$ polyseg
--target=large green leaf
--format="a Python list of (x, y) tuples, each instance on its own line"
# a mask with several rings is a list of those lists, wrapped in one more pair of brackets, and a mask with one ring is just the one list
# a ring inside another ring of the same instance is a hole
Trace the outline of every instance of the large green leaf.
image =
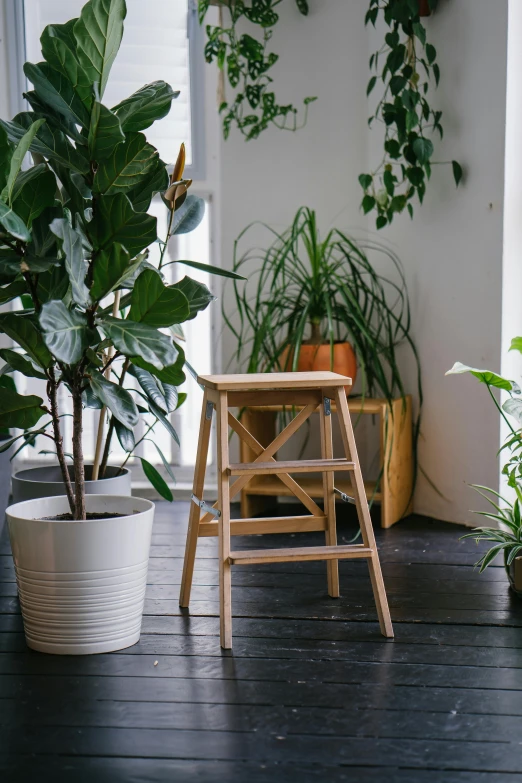
[(29, 242), (31, 236), (27, 227), (14, 210), (2, 201), (0, 201), (0, 223), (8, 233), (15, 238), (25, 242)]
[(85, 71), (80, 65), (76, 55), (76, 42), (74, 38), (73, 29), (77, 20), (73, 19), (62, 25), (48, 25), (44, 30), (40, 38), (43, 56), (50, 66), (61, 73), (70, 83), (87, 110), (91, 109), (93, 101), (93, 95), (92, 82)]
[(8, 302), (18, 297), (27, 292), (27, 287), (24, 280), (16, 280), (8, 285), (0, 288), (0, 305)]
[(42, 336), (40, 332), (34, 325), (30, 317), (13, 313), (2, 313), (0, 316), (0, 331), (6, 334), (28, 354), (41, 367), (46, 368), (51, 364), (52, 358), (45, 344)]
[[(38, 153), (52, 160), (56, 160), (65, 166), (83, 174), (89, 174), (89, 162), (80, 151), (73, 146), (62, 132), (46, 123), (38, 131), (30, 147), (31, 151)], [(15, 143), (19, 141), (37, 116), (31, 112), (22, 112), (16, 116), (12, 122), (0, 121), (0, 123), (7, 133), (10, 141)]]
[(12, 195), (16, 179), (20, 171), (23, 161), (29, 150), (33, 140), (38, 130), (44, 123), (45, 119), (39, 119), (34, 122), (22, 137), (18, 143), (12, 155), (10, 162), (10, 169), (6, 184), (2, 191), (0, 198), (8, 204), (12, 205)]
[(91, 297), (93, 301), (98, 301), (117, 288), (135, 269), (141, 265), (142, 259), (134, 259), (133, 263), (130, 263), (130, 256), (122, 245), (118, 243), (114, 243), (109, 249), (100, 251), (94, 263), (93, 282), (91, 290)]
[(140, 212), (146, 212), (149, 208), (152, 199), (155, 194), (164, 192), (168, 188), (169, 177), (166, 166), (163, 161), (157, 159), (156, 166), (147, 173), (136, 186), (126, 192), (126, 194), (130, 200), (135, 211)]
[(150, 399), (165, 413), (167, 413), (168, 408), (164, 393), (158, 382), (152, 374), (141, 368), (131, 364), (129, 370), (132, 375), (136, 377), (141, 387), (149, 399)]
[(85, 278), (87, 270), (87, 266), (85, 261), (81, 235), (73, 229), (65, 218), (57, 218), (52, 222), (50, 227), (52, 231), (62, 242), (62, 248), (65, 255), (65, 267), (70, 280), (72, 297), (78, 304), (87, 305), (90, 300), (89, 290), (85, 283)]
[(15, 371), (19, 372), (25, 376), (46, 380), (46, 376), (35, 366), (28, 356), (12, 350), (4, 348), (5, 349), (0, 349), (0, 357)]
[(129, 453), (133, 451), (135, 447), (135, 440), (133, 430), (124, 426), (118, 419), (115, 419), (115, 428), (116, 434), (121, 445), (124, 450)]
[(69, 310), (61, 300), (51, 300), (43, 305), (40, 314), (40, 323), (45, 342), (53, 356), (60, 361), (70, 365), (78, 363), (89, 343), (89, 332), (87, 320), (85, 314), (73, 309)]
[(176, 361), (171, 365), (160, 370), (153, 365), (145, 361), (139, 356), (132, 357), (132, 364), (138, 367), (146, 370), (160, 380), (164, 386), (166, 384), (176, 386), (181, 385), (186, 379), (183, 369), (185, 364), (185, 357), (183, 352), (179, 345), (174, 344), (177, 354)]
[(33, 395), (21, 395), (7, 388), (3, 388), (0, 395), (0, 427), (5, 427), (25, 429), (34, 426), (45, 413), (42, 407), (44, 401), (40, 397)]
[(44, 62), (36, 64), (26, 62), (24, 66), (24, 72), (28, 79), (34, 86), (36, 92), (41, 101), (66, 118), (66, 120), (71, 121), (85, 128), (89, 127), (90, 113), (76, 92), (72, 83), (67, 77)]
[(57, 187), (55, 176), (44, 164), (39, 164), (19, 174), (14, 186), (12, 200), (13, 208), (27, 226), (31, 227), (33, 220), (39, 216), (45, 208), (53, 206)]
[(145, 475), (156, 490), (165, 500), (172, 502), (174, 498), (170, 489), (165, 481), (154, 466), (145, 459), (140, 457), (141, 462), (143, 469)]
[(63, 210), (61, 206), (44, 208), (43, 212), (37, 218), (33, 219), (33, 223), (31, 229), (31, 242), (28, 247), (28, 252), (35, 257), (57, 257), (57, 239), (49, 227), (55, 218), (59, 218), (63, 216)]
[(177, 263), (191, 267), (208, 273), (209, 274), (214, 274), (218, 276), (222, 276), (228, 278), (242, 280), (246, 278), (234, 272), (215, 266), (187, 260), (177, 260), (165, 265), (166, 266)]
[(182, 280), (169, 287), (182, 291), (189, 303), (189, 314), (185, 320), (190, 320), (196, 317), (197, 313), (207, 308), (210, 302), (215, 300), (216, 298), (204, 284), (197, 281), (192, 278), (185, 276)]
[(125, 140), (125, 135), (122, 130), (118, 117), (114, 114), (101, 103), (96, 101), (92, 109), (88, 138), (88, 146), (91, 159), (98, 162), (104, 160), (114, 152), (115, 147)]
[(478, 379), (481, 383), (498, 388), (509, 391), (512, 389), (512, 382), (491, 371), (474, 368), (465, 365), (457, 361), (452, 368), (446, 372), (446, 375), (455, 374), (460, 374), (469, 373)]
[(40, 259), (27, 254), (22, 256), (13, 253), (9, 255), (2, 255), (0, 258), (0, 274), (12, 277), (30, 271), (34, 273), (39, 273), (46, 272), (52, 267), (59, 263), (58, 259), (54, 258), (46, 258)]
[(39, 300), (42, 304), (53, 299), (60, 300), (66, 296), (69, 288), (69, 279), (64, 266), (57, 266), (38, 276), (37, 291), (37, 295)]
[(168, 287), (164, 285), (160, 276), (157, 272), (150, 270), (144, 270), (136, 280), (131, 298), (131, 308), (128, 316), (131, 321), (142, 322), (158, 328), (166, 327), (176, 323), (181, 323), (188, 319), (190, 313), (189, 304), (186, 296), (180, 289), (173, 286)]
[(138, 131), (143, 130), (151, 126), (153, 122), (166, 116), (170, 111), (172, 100), (178, 97), (180, 91), (174, 92), (168, 83), (157, 81), (146, 85), (121, 102), (112, 109), (120, 118), (124, 131)]
[(205, 213), (205, 201), (200, 197), (192, 195), (188, 195), (181, 207), (175, 211), (171, 234), (182, 234), (192, 232), (201, 222)]
[(46, 124), (52, 127), (55, 131), (62, 132), (75, 141), (76, 144), (85, 145), (85, 139), (81, 134), (72, 117), (67, 118), (60, 114), (42, 100), (35, 90), (31, 90), (23, 94), (25, 99), (28, 101), (36, 116), (45, 118)]
[(131, 257), (135, 256), (157, 239), (156, 218), (146, 214), (135, 212), (127, 196), (123, 194), (113, 196), (106, 196), (99, 199), (97, 203), (97, 208), (89, 228), (91, 237), (99, 250), (108, 248), (116, 241), (125, 246)]
[(6, 184), (10, 168), (10, 163), (13, 151), (13, 149), (8, 137), (6, 130), (0, 126), (0, 192)]
[(80, 17), (74, 25), (74, 34), (77, 44), (77, 53), (80, 63), (91, 80), (98, 84), (100, 97), (102, 98), (109, 75), (110, 69), (119, 49), (123, 33), (123, 21), (126, 15), (126, 7), (125, 0), (89, 0), (82, 9)]
[(101, 162), (97, 170), (94, 180), (93, 192), (113, 195), (128, 190), (139, 184), (147, 173), (156, 167), (159, 156), (157, 151), (152, 145), (148, 144), (144, 135), (140, 133), (129, 133), (126, 138), (125, 142), (117, 145), (110, 156)]
[(146, 324), (138, 323), (125, 319), (120, 319), (105, 315), (99, 322), (103, 330), (122, 354), (131, 358), (138, 356), (160, 370), (175, 363), (177, 356), (177, 351), (171, 338)]
[(100, 373), (93, 373), (90, 379), (90, 384), (94, 393), (111, 412), (117, 420), (121, 422), (124, 426), (131, 429), (136, 426), (139, 420), (139, 414), (133, 398), (129, 392), (118, 385), (108, 380)]

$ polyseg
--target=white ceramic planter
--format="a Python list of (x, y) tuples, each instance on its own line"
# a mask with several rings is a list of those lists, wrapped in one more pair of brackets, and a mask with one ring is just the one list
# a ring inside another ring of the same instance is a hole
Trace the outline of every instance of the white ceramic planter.
[(150, 500), (121, 496), (87, 495), (86, 500), (87, 512), (117, 513), (125, 516), (97, 520), (79, 521), (42, 520), (41, 517), (58, 515), (69, 512), (66, 496), (35, 499), (11, 505), (6, 511), (27, 645), (33, 649), (52, 654), (93, 654), (123, 649), (136, 643), (140, 637), (154, 509), (154, 504)]
[[(12, 475), (12, 486), (13, 504), (35, 498), (49, 497), (65, 494), (65, 489), (59, 465), (50, 465), (20, 470)], [(115, 495), (131, 495), (131, 473), (126, 467), (120, 473), (118, 467), (107, 465), (105, 478), (94, 481), (90, 479), (92, 472), (92, 465), (85, 465), (85, 488), (86, 494)]]

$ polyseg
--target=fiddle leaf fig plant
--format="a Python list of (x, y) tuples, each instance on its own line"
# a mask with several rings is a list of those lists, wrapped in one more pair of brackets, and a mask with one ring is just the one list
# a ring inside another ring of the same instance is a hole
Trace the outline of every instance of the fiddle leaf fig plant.
[[(188, 277), (171, 285), (164, 279), (165, 253), (169, 236), (194, 229), (203, 216), (204, 202), (186, 193), (191, 183), (183, 177), (185, 155), (183, 145), (172, 175), (142, 131), (167, 114), (178, 93), (162, 80), (149, 84), (112, 108), (101, 102), (122, 37), (126, 8), (124, 0), (88, 0), (78, 19), (45, 28), (41, 38), (43, 62), (25, 65), (25, 74), (35, 89), (25, 95), (32, 109), (0, 123), (0, 301), (13, 303), (13, 311), (0, 313), (0, 329), (19, 349), (1, 349), (0, 354), (5, 363), (0, 372), (3, 381), (14, 371), (46, 381), (46, 397), (23, 395), (4, 382), (0, 399), (0, 427), (20, 428), (23, 432), (2, 445), (4, 450), (20, 439), (22, 448), (43, 435), (54, 443), (73, 519), (85, 519), (85, 475), (82, 437), (84, 407), (101, 409), (94, 470), (103, 477), (114, 432), (129, 457), (159, 422), (177, 439), (168, 415), (185, 399), (177, 388), (185, 379), (183, 350), (178, 342), (182, 323), (207, 307), (214, 297), (204, 285)], [(72, 456), (75, 482), (73, 490), (63, 437), (59, 393), (62, 386), (72, 399)], [(156, 217), (148, 213), (153, 196), (161, 193), (168, 212), (168, 234), (158, 241)], [(172, 499), (169, 487), (155, 467), (142, 459), (145, 474), (164, 497)], [(159, 241), (161, 259), (155, 266), (149, 259), (149, 247)], [(144, 435), (137, 441), (134, 432), (141, 416), (145, 416)], [(21, 170), (28, 151), (33, 155), (33, 166)], [(216, 268), (192, 262), (212, 273)], [(106, 416), (109, 422), (106, 436), (103, 429)]]
[[(275, 9), (283, 0), (251, 0), (250, 4), (244, 0), (198, 0), (199, 22), (203, 24), (210, 5), (220, 5), (220, 19), (218, 25), (206, 25), (207, 42), (205, 48), (205, 58), (208, 64), (216, 61), (224, 82), (225, 75), (234, 94), (232, 102), (226, 100), (223, 86), (221, 92), (219, 110), (222, 116), (224, 139), (228, 138), (231, 127), (235, 124), (246, 140), (257, 138), (271, 123), (281, 129), (294, 131), (306, 124), (308, 107), (317, 98), (308, 96), (304, 100), (304, 118), (299, 126), (297, 118), (298, 110), (291, 104), (279, 104), (272, 88), (273, 80), (270, 72), (280, 56), (267, 50), (279, 17)], [(307, 0), (295, 0), (299, 12), (304, 15), (308, 14), (309, 9)], [(252, 34), (241, 32), (245, 21), (253, 25)], [(225, 26), (223, 8), (227, 16), (228, 26)], [(259, 37), (254, 37), (255, 28), (259, 29)]]
[[(375, 71), (368, 82), (367, 95), (371, 94), (380, 81), (384, 88), (372, 115), (368, 120), (370, 127), (377, 121), (384, 126), (384, 150), (382, 159), (372, 172), (360, 174), (359, 181), (364, 193), (361, 206), (365, 214), (375, 211), (377, 230), (393, 222), (393, 217), (406, 209), (413, 218), (415, 199), (422, 204), (433, 165), (443, 163), (432, 160), (435, 149), (433, 139), (434, 132), (443, 138), (442, 112), (431, 107), (429, 95), (433, 85), (439, 86), (440, 74), (436, 49), (427, 39), (427, 31), (420, 17), (421, 0), (371, 0), (364, 23), (376, 25), (377, 19), (382, 18), (387, 28), (383, 46), (369, 58), (370, 70)], [(463, 174), (461, 165), (454, 159), (450, 162), (456, 187), (460, 184)], [(435, 10), (438, 0), (427, 0), (430, 9)]]

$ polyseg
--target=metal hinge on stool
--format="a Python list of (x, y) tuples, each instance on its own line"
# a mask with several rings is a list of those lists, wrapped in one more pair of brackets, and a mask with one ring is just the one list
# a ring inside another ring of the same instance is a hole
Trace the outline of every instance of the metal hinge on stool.
[(352, 504), (356, 504), (356, 501), (354, 497), (350, 496), (338, 489), (334, 487), (334, 492), (338, 494), (344, 502), (350, 503)]
[(221, 512), (217, 509), (213, 507), (208, 504), (203, 500), (199, 499), (196, 495), (192, 494), (191, 497), (192, 502), (199, 506), (203, 512), (208, 513), (217, 518), (221, 517)]

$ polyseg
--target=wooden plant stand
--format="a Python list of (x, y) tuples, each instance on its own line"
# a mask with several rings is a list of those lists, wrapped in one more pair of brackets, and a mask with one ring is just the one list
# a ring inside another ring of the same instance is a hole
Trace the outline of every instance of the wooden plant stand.
[[(381, 527), (388, 528), (412, 512), (412, 499), (413, 477), (412, 401), (409, 395), (404, 399), (398, 398), (389, 405), (385, 399), (347, 399), (350, 414), (361, 415), (373, 415), (378, 417), (380, 439), (379, 482), (365, 482), (367, 498), (379, 503), (381, 508)], [(292, 496), (291, 490), (276, 475), (258, 475), (241, 491), (241, 515), (248, 518), (260, 514), (270, 506), (270, 498)], [(289, 411), (288, 406), (278, 405), (250, 406), (242, 411), (240, 419), (245, 427), (264, 447), (276, 437), (277, 414), (284, 410)], [(300, 483), (311, 498), (320, 498), (323, 494), (322, 480), (318, 478), (306, 478)], [(256, 454), (245, 441), (240, 440), (240, 462), (251, 462)], [(340, 477), (336, 482), (336, 488), (350, 495), (350, 481)], [(332, 402), (332, 413), (337, 411)]]
[[(232, 645), (231, 566), (311, 560), (326, 560), (328, 592), (332, 598), (339, 597), (338, 559), (367, 559), (381, 630), (386, 637), (393, 637), (391, 620), (346, 397), (345, 386), (351, 384), (350, 379), (331, 372), (287, 373), (201, 376), (197, 380), (204, 388), (201, 423), (180, 595), (180, 607), (188, 607), (198, 538), (202, 536), (219, 536), (220, 639), (222, 648), (229, 649)], [(278, 477), (309, 511), (309, 515), (272, 518), (230, 520), (230, 503), (257, 475)], [(267, 405), (301, 406), (298, 414), (266, 448), (228, 409)], [(334, 482), (334, 472), (348, 473), (361, 529), (362, 544), (337, 546)], [(248, 550), (231, 550), (231, 535), (325, 531), (325, 546)], [(276, 461), (274, 455), (317, 409), (320, 415), (321, 433), (321, 460)], [(214, 409), (217, 417), (217, 465), (218, 501), (211, 507), (203, 499), (205, 472)], [(290, 474), (321, 472), (324, 508), (320, 508), (308, 493)], [(235, 431), (255, 455), (252, 461), (229, 464), (229, 426)], [(331, 401), (335, 401), (345, 454), (345, 459), (333, 459)], [(231, 485), (231, 477), (238, 477)]]

